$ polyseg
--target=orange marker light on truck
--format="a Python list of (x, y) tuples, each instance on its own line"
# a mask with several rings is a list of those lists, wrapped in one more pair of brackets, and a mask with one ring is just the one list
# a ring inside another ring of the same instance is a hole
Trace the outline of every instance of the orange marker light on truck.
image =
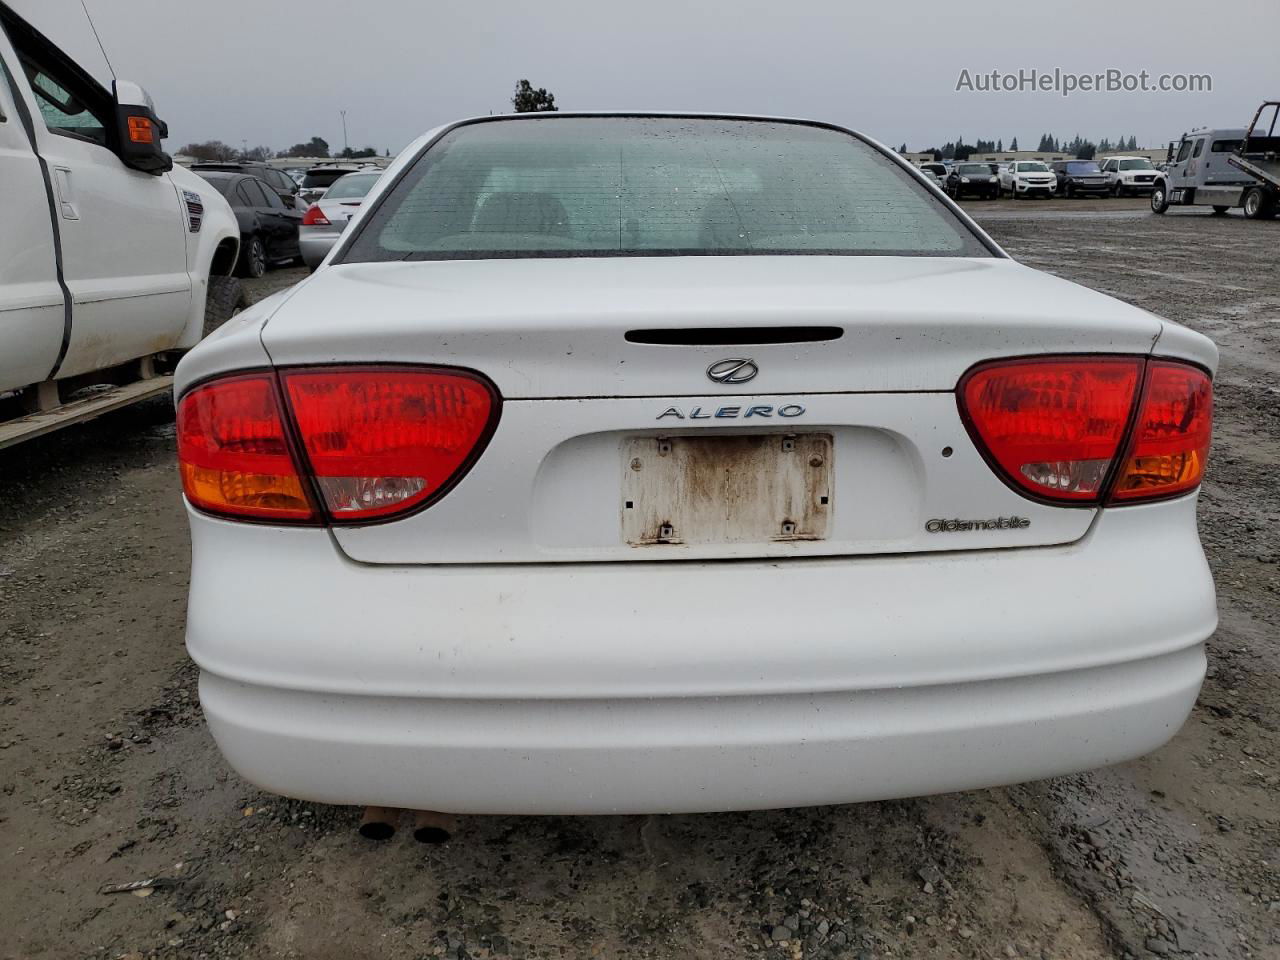
[(150, 144), (155, 142), (154, 127), (150, 118), (143, 116), (128, 116), (128, 132), (131, 142)]

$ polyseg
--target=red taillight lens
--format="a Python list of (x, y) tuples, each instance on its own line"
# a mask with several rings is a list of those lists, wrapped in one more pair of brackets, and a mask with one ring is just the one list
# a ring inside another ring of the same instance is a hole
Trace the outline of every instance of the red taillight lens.
[[(453, 369), (360, 367), (292, 369), (276, 372), (261, 372), (234, 376), (197, 387), (179, 401), (178, 446), (184, 492), (195, 507), (224, 516), (278, 522), (366, 522), (415, 509), (446, 492), (475, 462), (496, 425), (500, 403), (496, 390), (477, 374)], [(310, 490), (318, 490), (320, 511), (312, 507)], [(301, 449), (294, 449), (294, 436), (301, 440)]]
[(339, 522), (359, 522), (413, 509), (447, 490), (478, 457), (497, 417), (496, 395), (487, 382), (465, 371), (370, 367), (364, 368), (283, 371), (281, 376), (306, 457), (330, 518)]
[(180, 402), (177, 417), (180, 471), (186, 496), (195, 507), (222, 515), (271, 521), (313, 522), (317, 519), (292, 457), (278, 401), (273, 374), (261, 373), (234, 377), (200, 386), (185, 395)]
[(1135, 425), (1133, 442), (1115, 486), (1114, 499), (1123, 502), (1174, 495), (1193, 489), (1201, 482), (1209, 450), (1212, 430), (1212, 384), (1209, 376), (1199, 369), (1185, 364), (1166, 361), (1152, 361), (1149, 367), (1142, 405)]
[(301, 223), (305, 226), (326, 226), (331, 223), (317, 204), (312, 204), (305, 212)]
[(1125, 435), (1144, 361), (1137, 358), (1099, 358), (1079, 357), (996, 362), (973, 369), (961, 382), (959, 393), (962, 407), (975, 439), (1008, 480), (1035, 496), (1064, 501), (1096, 501)]
[[(1171, 495), (1193, 489), (1202, 477), (1211, 429), (1211, 381), (1201, 369), (1174, 361), (1150, 361), (1137, 357), (1085, 357), (1081, 356), (997, 361), (972, 368), (957, 387), (961, 412), (977, 445), (1007, 482), (1034, 497), (1059, 502), (1096, 503), (1105, 499), (1114, 475), (1114, 500), (1127, 502)], [(1143, 396), (1135, 417), (1135, 407), (1140, 386)], [(1114, 467), (1122, 455), (1126, 459), (1119, 472)]]

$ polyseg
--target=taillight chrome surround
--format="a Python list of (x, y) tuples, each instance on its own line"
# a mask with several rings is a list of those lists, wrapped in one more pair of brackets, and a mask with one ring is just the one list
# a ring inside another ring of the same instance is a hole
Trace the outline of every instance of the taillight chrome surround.
[[(955, 390), (959, 412), (972, 441), (994, 473), (1021, 497), (1056, 506), (1107, 506), (1144, 503), (1186, 495), (1200, 486), (1210, 446), (1212, 426), (1212, 376), (1196, 363), (1179, 359), (1127, 354), (1064, 354), (1004, 358), (978, 363), (963, 374)], [(997, 402), (996, 416), (1060, 416), (1059, 433), (1087, 432), (1088, 436), (1065, 437), (1045, 434), (1010, 442), (1007, 437), (992, 437), (991, 410), (975, 410), (981, 400)], [(1080, 410), (1078, 402), (1091, 399), (1087, 391), (1064, 395), (1061, 388), (1033, 382), (1037, 372), (1065, 377), (1090, 377), (1107, 385), (1099, 410)], [(1042, 455), (1022, 462), (1008, 448), (1020, 441)], [(990, 386), (993, 376), (1025, 377), (1011, 389)], [(1056, 391), (1073, 404), (1053, 407), (1045, 402), (1045, 394)], [(1075, 459), (1052, 455), (1071, 450), (1074, 443), (1078, 452), (1095, 454)]]
[[(500, 420), (502, 401), (495, 384), (478, 372), (464, 368), (429, 365), (344, 364), (252, 369), (223, 374), (191, 385), (178, 400), (178, 452), (185, 496), (195, 509), (223, 518), (280, 525), (368, 525), (399, 519), (430, 507), (457, 485), (484, 452)], [(360, 421), (359, 412), (373, 415), (373, 421)], [(379, 449), (378, 430), (386, 443)]]

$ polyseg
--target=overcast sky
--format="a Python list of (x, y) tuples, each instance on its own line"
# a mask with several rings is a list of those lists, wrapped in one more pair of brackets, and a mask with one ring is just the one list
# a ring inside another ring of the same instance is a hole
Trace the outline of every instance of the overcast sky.
[[(1034, 148), (1041, 133), (1094, 138), (1136, 135), (1143, 146), (1161, 145), (1194, 125), (1245, 126), (1260, 100), (1280, 94), (1276, 38), (1280, 33), (1280, 0), (1238, 0), (1216, 5), (1197, 0), (1164, 0), (1160, 3), (897, 0), (724, 0), (650, 0), (625, 4), (548, 0), (528, 4), (410, 0), (87, 0), (117, 74), (146, 86), (171, 130), (170, 151), (192, 140), (218, 139), (280, 149), (318, 134), (339, 150), (344, 142), (339, 110), (346, 109), (349, 144), (397, 151), (420, 132), (454, 118), (509, 110), (511, 90), (521, 76), (552, 91), (561, 109), (665, 109), (779, 114), (817, 118), (848, 125), (895, 146), (919, 149), (954, 139), (998, 138)], [(960, 71), (1016, 73), (1020, 68), (1088, 73), (1106, 71), (1211, 74), (1212, 93), (995, 93), (955, 92)], [(108, 76), (77, 0), (5, 0), (102, 79)]]

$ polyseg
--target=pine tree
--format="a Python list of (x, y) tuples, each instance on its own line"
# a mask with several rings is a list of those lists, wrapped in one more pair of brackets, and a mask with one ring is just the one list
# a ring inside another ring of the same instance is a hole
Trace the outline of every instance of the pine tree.
[(1011, 141), (1010, 148), (1008, 148), (1012, 151), (1017, 151), (1018, 149), (1017, 138), (1015, 136)]

